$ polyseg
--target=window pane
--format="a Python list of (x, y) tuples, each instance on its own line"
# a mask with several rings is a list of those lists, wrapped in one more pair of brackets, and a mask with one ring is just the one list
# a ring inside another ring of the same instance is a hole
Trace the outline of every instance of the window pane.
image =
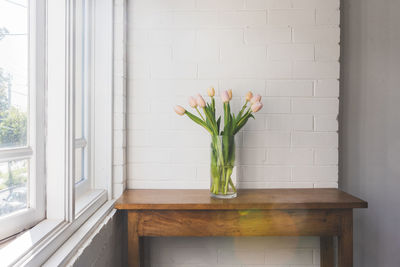
[(27, 160), (23, 160), (21, 161), (14, 161), (4, 162), (0, 163), (0, 218), (5, 215), (15, 212), (22, 209), (27, 208), (28, 204), (27, 201), (27, 197), (28, 189), (27, 191), (28, 174), (29, 164)]
[(75, 138), (85, 138), (86, 123), (87, 99), (88, 80), (87, 59), (87, 54), (86, 50), (88, 37), (87, 35), (86, 16), (85, 0), (76, 1), (75, 36), (75, 51), (76, 55), (75, 62)]
[[(87, 178), (87, 165), (88, 137), (89, 123), (88, 119), (89, 87), (89, 51), (89, 41), (90, 39), (88, 25), (89, 18), (88, 13), (88, 1), (84, 0), (76, 0), (75, 21), (75, 92), (75, 142), (81, 144), (76, 146), (75, 157), (75, 184)], [(82, 146), (82, 141), (86, 143)]]
[(24, 146), (27, 144), (27, 123), (28, 101), (28, 51), (29, 47), (28, 36), (28, 1), (15, 0), (11, 1), (0, 0), (0, 148)]
[(84, 149), (82, 148), (76, 148), (75, 151), (75, 183), (77, 183), (84, 179), (85, 178), (84, 173)]

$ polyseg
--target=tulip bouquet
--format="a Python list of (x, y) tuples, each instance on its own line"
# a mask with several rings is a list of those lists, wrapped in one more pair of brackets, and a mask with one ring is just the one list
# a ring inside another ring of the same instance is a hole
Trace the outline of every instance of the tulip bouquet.
[(252, 92), (248, 92), (244, 103), (237, 115), (231, 112), (230, 100), (232, 99), (232, 90), (224, 91), (221, 94), (221, 99), (223, 103), (223, 125), (221, 125), (221, 115), (217, 118), (215, 102), (215, 92), (214, 88), (210, 88), (206, 91), (211, 100), (208, 104), (199, 93), (196, 97), (189, 97), (189, 105), (197, 111), (198, 116), (186, 110), (181, 106), (175, 106), (175, 111), (179, 116), (187, 115), (189, 118), (209, 132), (211, 136), (211, 184), (210, 189), (212, 197), (223, 198), (231, 198), (236, 197), (237, 191), (234, 182), (231, 177), (235, 166), (235, 142), (234, 137), (244, 126), (247, 122), (249, 118), (254, 118), (253, 114), (259, 111), (263, 106), (261, 102), (261, 96), (257, 95), (253, 96)]

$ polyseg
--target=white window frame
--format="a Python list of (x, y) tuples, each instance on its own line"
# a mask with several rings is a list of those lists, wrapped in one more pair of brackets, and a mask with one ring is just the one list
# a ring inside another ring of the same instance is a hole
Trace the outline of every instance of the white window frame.
[[(92, 150), (92, 189), (75, 201), (74, 161), (74, 150), (75, 146), (73, 112), (74, 108), (73, 71), (73, 12), (75, 0), (37, 0), (36, 2), (46, 4), (42, 14), (46, 19), (46, 71), (46, 126), (46, 142), (45, 146), (46, 160), (46, 217), (43, 221), (8, 244), (0, 252), (0, 257), (5, 265), (24, 265), (35, 266), (43, 264), (74, 232), (98, 210), (104, 212), (112, 209), (112, 199), (113, 103), (113, 0), (93, 0), (94, 15), (93, 56), (93, 97), (93, 115), (91, 136)], [(68, 257), (60, 259), (60, 264), (65, 263)]]
[(42, 1), (29, 1), (27, 13), (29, 23), (28, 26), (28, 89), (28, 120), (27, 147), (4, 149), (0, 154), (0, 161), (5, 162), (13, 160), (29, 160), (29, 179), (27, 185), (28, 188), (27, 193), (28, 207), (19, 211), (0, 217), (0, 240), (29, 228), (45, 218), (45, 206), (44, 141), (45, 134), (44, 127), (44, 91), (45, 85), (44, 68), (45, 64), (44, 57), (45, 53), (44, 44), (44, 27), (45, 23), (44, 18), (44, 13), (41, 13), (42, 7)]
[[(92, 48), (93, 52), (92, 69), (92, 81), (91, 98), (92, 102), (91, 123), (92, 135), (90, 139), (92, 159), (91, 164), (93, 188), (75, 200), (78, 205), (74, 205), (75, 199), (74, 160), (75, 143), (74, 104), (74, 40), (73, 13), (75, 1), (71, 0), (48, 1), (48, 90), (47, 99), (48, 103), (47, 124), (47, 159), (58, 158), (57, 163), (47, 167), (47, 188), (53, 188), (48, 196), (47, 207), (47, 217), (74, 221), (93, 200), (103, 193), (109, 198), (111, 190), (112, 164), (112, 118), (113, 46), (112, 42), (113, 0), (91, 1), (94, 12)], [(68, 15), (64, 33), (57, 27), (49, 27), (58, 24), (49, 22), (50, 14), (61, 24), (62, 14), (51, 13), (50, 10), (58, 11)], [(64, 176), (66, 181), (62, 187), (55, 179), (48, 178)], [(58, 203), (63, 203), (66, 208), (63, 215)], [(59, 1), (69, 3), (66, 8), (60, 5)], [(108, 32), (110, 36), (109, 42), (104, 40)], [(60, 67), (60, 62), (65, 62), (64, 68)], [(64, 157), (60, 157), (60, 151), (64, 152)], [(61, 48), (66, 53), (60, 53)], [(65, 122), (59, 119), (65, 117)], [(57, 90), (50, 90), (50, 88), (57, 88)], [(54, 45), (50, 42), (54, 40)], [(52, 73), (50, 78), (50, 69)], [(63, 83), (64, 87), (60, 87)]]

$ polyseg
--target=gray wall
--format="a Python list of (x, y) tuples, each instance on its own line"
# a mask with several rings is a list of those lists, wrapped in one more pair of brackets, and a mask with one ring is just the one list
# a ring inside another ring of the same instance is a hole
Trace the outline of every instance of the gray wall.
[(124, 214), (120, 212), (116, 212), (112, 218), (105, 223), (94, 237), (89, 245), (85, 247), (79, 256), (74, 262), (69, 264), (74, 267), (120, 267), (127, 266), (126, 259), (127, 259), (126, 254), (126, 223)]
[(369, 209), (356, 212), (355, 221), (355, 266), (362, 267), (389, 267), (400, 266), (400, 109), (400, 0), (341, 0), (341, 15), (342, 42), (341, 47), (341, 95), (340, 136), (340, 177), (339, 184), (340, 188), (369, 202)]

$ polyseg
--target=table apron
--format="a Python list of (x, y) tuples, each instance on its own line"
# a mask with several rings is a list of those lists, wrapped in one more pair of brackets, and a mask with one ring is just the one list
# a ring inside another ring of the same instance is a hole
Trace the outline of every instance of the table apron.
[(140, 236), (212, 236), (335, 236), (340, 235), (342, 222), (343, 218), (348, 215), (351, 210), (344, 209), (330, 210), (328, 210), (142, 210), (138, 211), (132, 210), (128, 210), (128, 216), (135, 216), (137, 223), (137, 235)]

